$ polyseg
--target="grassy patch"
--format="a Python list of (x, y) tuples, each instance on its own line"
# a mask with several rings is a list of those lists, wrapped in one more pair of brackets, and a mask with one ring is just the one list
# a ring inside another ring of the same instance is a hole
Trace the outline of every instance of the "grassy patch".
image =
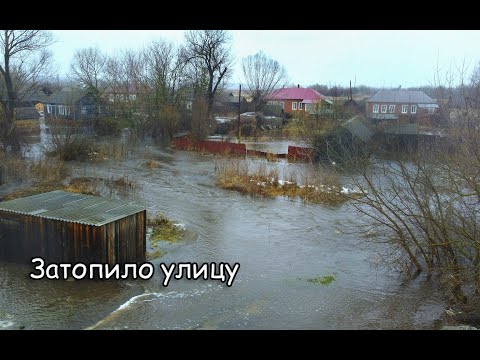
[(337, 279), (334, 278), (336, 277), (332, 275), (327, 275), (322, 277), (320, 276), (309, 278), (306, 279), (307, 282), (315, 284), (319, 284), (327, 286)]
[(159, 241), (165, 241), (174, 242), (180, 240), (184, 233), (184, 230), (175, 225), (172, 221), (162, 215), (158, 216), (147, 220), (147, 225), (151, 227), (153, 231), (151, 237), (152, 247), (156, 247), (156, 243)]

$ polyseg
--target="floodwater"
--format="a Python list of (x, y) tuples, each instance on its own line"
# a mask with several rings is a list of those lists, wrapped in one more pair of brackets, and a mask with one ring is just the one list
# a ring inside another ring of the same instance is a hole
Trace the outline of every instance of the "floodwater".
[[(31, 280), (27, 275), (34, 267), (0, 263), (0, 328), (11, 329), (131, 329), (422, 329), (439, 328), (445, 307), (434, 283), (421, 276), (407, 282), (399, 273), (377, 266), (374, 248), (354, 230), (360, 222), (359, 216), (349, 204), (333, 207), (305, 204), (300, 201), (281, 198), (271, 199), (257, 199), (215, 187), (215, 156), (172, 150), (165, 146), (144, 143), (138, 145), (125, 162), (108, 161), (101, 163), (71, 163), (73, 176), (103, 175), (125, 176), (138, 182), (139, 188), (134, 197), (136, 201), (147, 206), (149, 214), (162, 213), (176, 222), (183, 224), (188, 232), (180, 242), (161, 244), (167, 254), (151, 262), (155, 265), (155, 274), (150, 280), (88, 281)], [(241, 266), (231, 288), (216, 280), (172, 280), (167, 288), (162, 285), (163, 277), (158, 265), (161, 261), (168, 264), (175, 262), (238, 262)], [(328, 285), (316, 284), (306, 279), (333, 274), (335, 280)], [(149, 169), (143, 165), (147, 158), (158, 161), (160, 168)], [(279, 161), (278, 166), (287, 167), (304, 166)], [(31, 153), (38, 155), (39, 148), (33, 147)]]

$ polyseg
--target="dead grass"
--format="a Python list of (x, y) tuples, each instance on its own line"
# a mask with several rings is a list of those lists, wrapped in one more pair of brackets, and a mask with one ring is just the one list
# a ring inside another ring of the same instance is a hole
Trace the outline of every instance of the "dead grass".
[(84, 180), (89, 178), (76, 178), (71, 180), (68, 184), (65, 184), (57, 182), (51, 182), (35, 183), (27, 188), (19, 189), (4, 196), (0, 201), (7, 201), (16, 199), (35, 195), (52, 191), (58, 190), (89, 195), (99, 195), (98, 191), (97, 191), (91, 186), (89, 180)]
[(123, 194), (136, 194), (140, 190), (140, 186), (135, 179), (130, 179), (127, 174), (120, 177), (116, 177), (116, 179), (113, 175), (109, 177), (101, 179), (104, 183), (106, 187), (110, 189), (111, 192), (116, 191)]
[(40, 124), (38, 120), (39, 119), (31, 119), (29, 120), (16, 120), (15, 123), (15, 128), (18, 135), (27, 136), (36, 136), (40, 135)]
[(149, 169), (159, 168), (160, 166), (160, 164), (156, 161), (152, 159), (148, 159), (144, 162), (143, 166)]
[(131, 144), (126, 144), (114, 142), (110, 142), (112, 143), (107, 143), (96, 145), (94, 150), (89, 154), (90, 160), (94, 161), (113, 160), (118, 161), (122, 161), (126, 159), (131, 150)]
[(69, 192), (80, 193), (88, 195), (99, 195), (98, 186), (99, 186), (98, 182), (100, 181), (96, 178), (90, 177), (79, 177), (77, 178), (71, 179), (69, 183), (65, 187), (63, 190)]
[(48, 160), (44, 159), (40, 159), (32, 161), (30, 168), (31, 175), (39, 182), (46, 182), (55, 183), (62, 182), (69, 175), (69, 171), (64, 162), (51, 159)]
[(162, 215), (159, 215), (153, 218), (149, 218), (147, 221), (147, 225), (152, 228), (153, 231), (150, 239), (152, 243), (152, 247), (154, 248), (158, 245), (156, 243), (159, 241), (165, 241), (174, 242), (180, 240), (183, 234), (184, 234), (184, 230), (175, 225), (171, 220)]
[(321, 203), (333, 205), (344, 203), (352, 198), (352, 194), (346, 195), (342, 192), (342, 188), (338, 183), (338, 178), (333, 175), (317, 176), (303, 176), (302, 184), (298, 184), (294, 173), (283, 177), (289, 180), (280, 180), (278, 170), (274, 169), (268, 170), (266, 164), (263, 162), (254, 166), (249, 166), (247, 162), (233, 159), (228, 160), (216, 165), (217, 173), (217, 185), (222, 188), (229, 190), (233, 190), (256, 197), (274, 197), (281, 196), (291, 198), (300, 198), (304, 201), (310, 203)]
[(29, 169), (28, 162), (24, 160), (20, 157), (16, 155), (0, 153), (0, 163), (2, 167), (3, 179), (5, 183), (12, 181), (20, 181), (25, 179), (29, 177)]
[(146, 256), (146, 260), (148, 261), (159, 258), (165, 255), (168, 252), (165, 250), (160, 249), (152, 252), (147, 252)]

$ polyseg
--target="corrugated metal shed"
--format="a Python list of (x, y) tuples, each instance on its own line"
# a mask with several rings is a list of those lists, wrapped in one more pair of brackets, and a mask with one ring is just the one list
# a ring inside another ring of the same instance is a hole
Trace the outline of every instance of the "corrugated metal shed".
[(0, 210), (25, 215), (37, 216), (43, 218), (96, 226), (100, 226), (137, 213), (146, 209), (133, 203), (119, 200), (109, 199), (94, 196), (58, 191), (50, 192), (0, 203)]
[(110, 265), (145, 261), (146, 241), (146, 209), (131, 202), (104, 198), (60, 191), (55, 191), (0, 203), (0, 259), (18, 262), (28, 262), (34, 257), (42, 257), (46, 262), (83, 263), (106, 263)]

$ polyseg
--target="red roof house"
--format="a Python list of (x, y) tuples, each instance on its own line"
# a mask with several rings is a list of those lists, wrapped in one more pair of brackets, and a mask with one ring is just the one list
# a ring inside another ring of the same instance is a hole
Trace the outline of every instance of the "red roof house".
[(291, 113), (297, 111), (301, 111), (312, 112), (315, 104), (323, 105), (322, 102), (329, 107), (332, 103), (327, 97), (312, 89), (306, 88), (302, 88), (298, 87), (288, 88), (284, 88), (273, 91), (269, 100), (269, 104), (281, 106), (286, 113)]

